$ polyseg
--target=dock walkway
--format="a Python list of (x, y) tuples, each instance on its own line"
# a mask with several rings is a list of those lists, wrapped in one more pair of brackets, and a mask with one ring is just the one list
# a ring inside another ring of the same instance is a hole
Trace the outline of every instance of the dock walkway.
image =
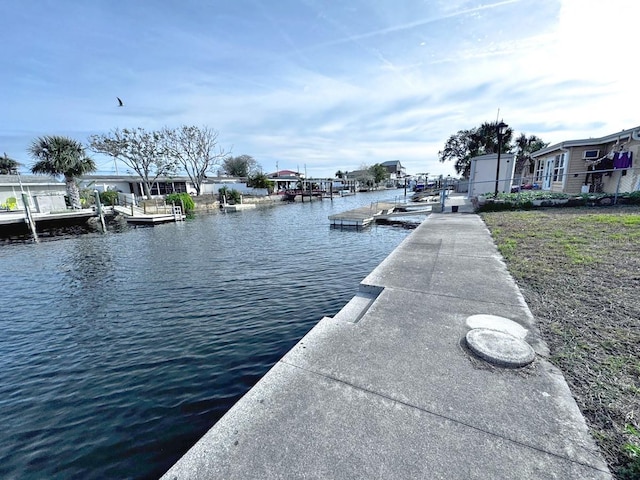
[[(163, 480), (238, 479), (606, 479), (612, 478), (560, 371), (548, 361), (548, 348), (538, 333), (536, 323), (480, 217), (475, 214), (432, 214), (361, 283), (360, 293), (333, 318), (325, 317), (294, 347), (163, 476)], [(527, 367), (505, 368), (506, 360), (523, 360), (508, 348), (512, 344), (527, 348)], [(470, 350), (484, 351), (477, 341), (485, 331), (490, 352), (482, 359)]]
[[(70, 210), (65, 212), (45, 213), (32, 213), (33, 220), (37, 222), (43, 221), (46, 222), (77, 218), (80, 219), (95, 217), (97, 213), (92, 209), (81, 209), (77, 210)], [(12, 211), (12, 212), (0, 214), (0, 225), (23, 224), (27, 222), (26, 213), (23, 211)]]

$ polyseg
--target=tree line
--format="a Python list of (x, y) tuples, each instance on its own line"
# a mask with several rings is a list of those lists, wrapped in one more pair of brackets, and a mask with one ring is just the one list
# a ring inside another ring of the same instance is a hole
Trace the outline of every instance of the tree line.
[[(248, 178), (248, 184), (257, 188), (270, 188), (271, 183), (254, 158), (249, 155), (232, 156), (230, 151), (220, 146), (217, 131), (208, 127), (185, 126), (148, 131), (143, 128), (123, 129), (117, 128), (108, 133), (89, 136), (88, 149), (93, 152), (109, 156), (123, 163), (139, 176), (146, 196), (150, 196), (152, 186), (160, 177), (168, 177), (184, 172), (188, 176), (198, 195), (202, 194), (202, 186), (208, 174), (217, 167), (227, 175)], [(85, 148), (80, 142), (66, 137), (53, 135), (37, 137), (28, 148), (28, 152), (35, 162), (31, 168), (31, 172), (64, 177), (70, 202), (73, 208), (80, 208), (80, 197), (75, 178), (97, 171), (95, 161), (88, 156)], [(485, 122), (479, 127), (459, 131), (448, 139), (443, 150), (437, 153), (441, 162), (455, 161), (456, 173), (468, 178), (471, 159), (476, 156), (498, 151), (497, 122)], [(536, 136), (522, 133), (514, 142), (512, 129), (508, 128), (501, 140), (501, 153), (509, 153), (516, 149), (516, 172), (520, 171), (531, 153), (549, 145)], [(5, 155), (0, 158), (0, 174), (17, 174), (19, 163)], [(381, 165), (377, 164), (366, 169), (376, 183), (386, 178), (387, 172)], [(342, 176), (344, 172), (338, 171), (335, 176)]]
[[(271, 183), (254, 158), (249, 155), (232, 156), (231, 151), (221, 147), (218, 140), (219, 132), (208, 127), (182, 126), (178, 128), (164, 128), (160, 130), (148, 131), (142, 128), (126, 129), (114, 129), (109, 134), (90, 135), (87, 148), (81, 142), (64, 136), (50, 135), (38, 137), (29, 145), (27, 152), (34, 161), (31, 173), (63, 177), (72, 208), (81, 208), (80, 193), (75, 179), (98, 170), (95, 161), (87, 155), (87, 150), (109, 156), (123, 163), (140, 178), (144, 194), (150, 197), (152, 185), (161, 177), (170, 177), (182, 172), (188, 176), (198, 195), (202, 194), (202, 186), (208, 174), (212, 173), (215, 167), (229, 176), (247, 177), (249, 185), (258, 188), (269, 188)], [(0, 174), (18, 174), (19, 163), (5, 155), (0, 158)]]
[[(371, 166), (365, 164), (361, 165), (359, 170), (357, 172), (357, 180), (362, 184), (369, 186), (377, 185), (390, 177), (389, 171), (382, 165), (378, 163)], [(336, 178), (342, 179), (348, 176), (350, 172), (338, 170), (334, 174)]]
[(129, 129), (114, 129), (108, 134), (100, 134), (89, 137), (89, 147), (92, 151), (113, 157), (117, 161), (121, 161), (140, 177), (145, 195), (150, 195), (152, 185), (161, 177), (171, 176), (181, 172), (186, 173), (196, 190), (196, 195), (201, 195), (203, 182), (216, 166), (229, 176), (248, 177), (248, 185), (260, 188), (268, 188), (270, 182), (255, 159), (249, 155), (232, 156), (231, 151), (220, 146), (218, 139), (220, 133), (208, 127), (188, 126), (184, 125), (178, 128), (165, 128), (154, 131), (147, 131), (143, 128)]
[[(471, 159), (475, 156), (498, 152), (498, 135), (497, 130), (498, 122), (486, 122), (477, 127), (459, 131), (449, 137), (443, 150), (438, 152), (439, 162), (455, 161), (454, 167), (457, 173), (465, 178), (469, 178)], [(520, 172), (532, 153), (549, 145), (535, 135), (528, 135), (521, 133), (514, 141), (513, 136), (513, 129), (508, 127), (501, 141), (500, 153), (511, 153), (516, 150), (515, 172)]]

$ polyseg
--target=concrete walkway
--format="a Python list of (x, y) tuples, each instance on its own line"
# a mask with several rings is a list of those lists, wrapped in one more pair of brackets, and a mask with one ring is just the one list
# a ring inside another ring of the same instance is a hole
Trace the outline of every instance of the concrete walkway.
[[(167, 480), (208, 479), (608, 479), (612, 478), (559, 371), (546, 360), (549, 352), (537, 332), (534, 319), (500, 257), (485, 225), (476, 214), (432, 214), (379, 266), (362, 282), (361, 293), (334, 318), (324, 318), (164, 476)], [(517, 323), (515, 331), (535, 350), (535, 361), (524, 368), (502, 368), (479, 358), (466, 347), (465, 337), (473, 326), (470, 315), (500, 315)]]

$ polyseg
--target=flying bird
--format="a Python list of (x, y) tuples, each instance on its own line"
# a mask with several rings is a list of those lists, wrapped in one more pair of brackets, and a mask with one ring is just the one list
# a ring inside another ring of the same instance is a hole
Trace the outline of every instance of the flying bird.
[(117, 106), (122, 107), (124, 105), (122, 100), (118, 97), (116, 97), (118, 101), (119, 105)]

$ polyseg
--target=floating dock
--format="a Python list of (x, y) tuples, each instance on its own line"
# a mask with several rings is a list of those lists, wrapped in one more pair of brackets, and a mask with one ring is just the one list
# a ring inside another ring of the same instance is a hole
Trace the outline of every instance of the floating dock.
[(339, 214), (331, 215), (328, 217), (332, 227), (363, 228), (371, 224), (375, 218), (381, 215), (387, 215), (393, 212), (397, 204), (381, 202), (375, 202), (367, 206), (347, 211)]
[(149, 215), (142, 215), (130, 216), (126, 219), (128, 224), (141, 225), (152, 225), (173, 222), (183, 221), (186, 217), (182, 214), (151, 214)]
[(223, 206), (225, 212), (234, 212), (238, 211), (254, 209), (256, 208), (256, 204), (235, 204), (231, 205), (229, 204)]

